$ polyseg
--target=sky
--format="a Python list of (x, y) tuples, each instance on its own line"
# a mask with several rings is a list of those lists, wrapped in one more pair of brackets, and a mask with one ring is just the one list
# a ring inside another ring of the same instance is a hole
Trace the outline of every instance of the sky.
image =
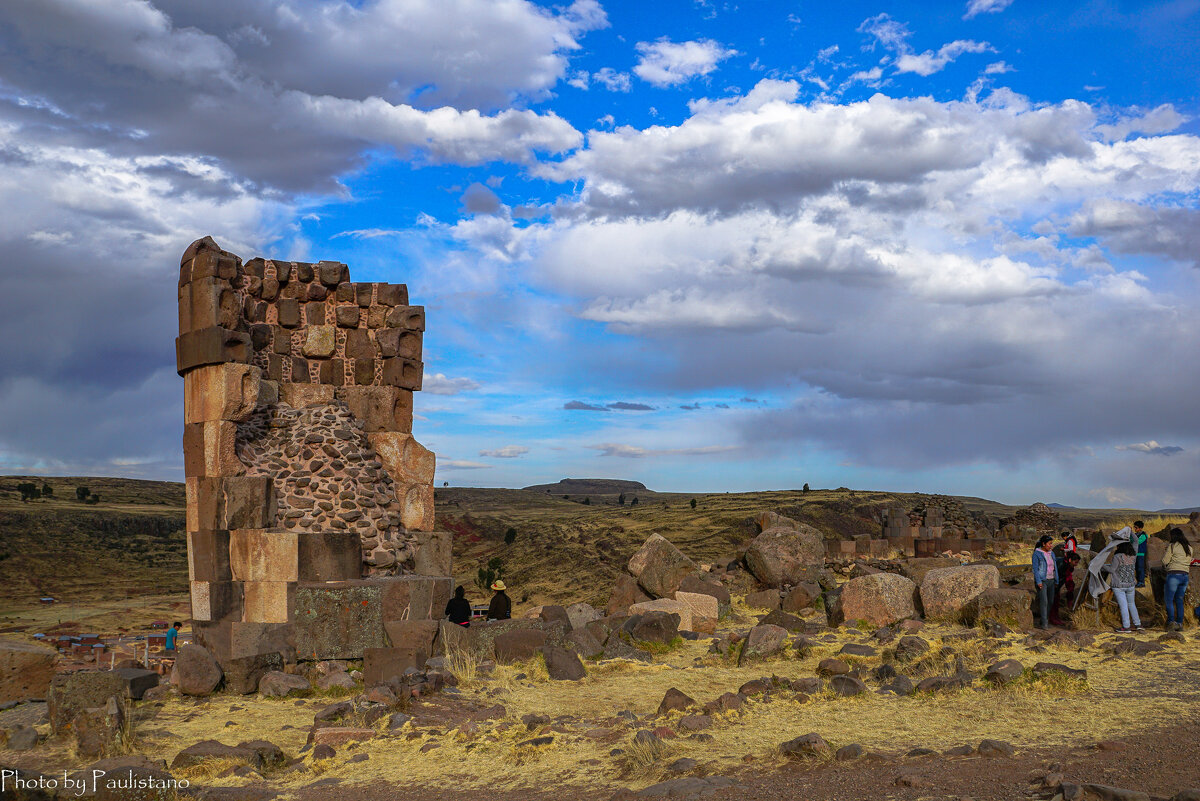
[(0, 473), (182, 478), (182, 381), (173, 370), (178, 256), (204, 234), (241, 256), (347, 262), (354, 280), (403, 282), (427, 312), (424, 389), (416, 398), (415, 436), (438, 454), (437, 485), (518, 487), (570, 477), (632, 478), (661, 491), (708, 492), (833, 487), (978, 495), (1006, 502), (1161, 508), (1200, 503), (1200, 0), (825, 2), (430, 0), (34, 0), (0, 5)]

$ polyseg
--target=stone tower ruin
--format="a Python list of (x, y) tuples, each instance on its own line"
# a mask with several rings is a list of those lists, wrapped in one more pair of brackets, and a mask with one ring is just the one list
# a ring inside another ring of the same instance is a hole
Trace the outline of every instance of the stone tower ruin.
[(414, 624), (425, 630), (440, 616), (451, 589), (450, 538), (434, 531), (433, 487), (435, 456), (411, 436), (413, 393), (421, 388), (424, 308), (410, 305), (405, 285), (350, 282), (347, 266), (336, 262), (302, 263), (258, 258), (245, 262), (206, 237), (191, 244), (180, 262), (177, 370), (184, 379), (185, 421), (183, 441), (187, 502), (187, 537), (194, 637), (234, 676), (296, 660), (364, 658), (368, 651), (403, 647)]

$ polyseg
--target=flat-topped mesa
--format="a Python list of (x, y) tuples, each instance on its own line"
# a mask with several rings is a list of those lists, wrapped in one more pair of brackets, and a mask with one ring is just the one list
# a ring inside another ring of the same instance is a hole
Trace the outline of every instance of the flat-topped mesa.
[[(282, 640), (310, 642), (299, 629), (306, 614), (296, 603), (334, 581), (344, 593), (345, 583), (450, 574), (450, 539), (434, 533), (433, 487), (435, 456), (412, 437), (413, 392), (421, 389), (424, 308), (409, 305), (407, 287), (395, 283), (351, 283), (347, 266), (338, 262), (306, 263), (256, 258), (244, 263), (206, 236), (187, 248), (180, 263), (177, 368), (185, 384), (184, 454), (193, 614), (199, 637), (223, 657), (276, 650)], [(258, 630), (245, 645), (246, 624), (284, 626), (281, 630)], [(365, 635), (365, 642), (379, 644), (382, 629)], [(411, 595), (388, 584), (387, 597)], [(439, 596), (450, 587), (447, 579), (437, 582)], [(331, 650), (354, 651), (343, 642)]]

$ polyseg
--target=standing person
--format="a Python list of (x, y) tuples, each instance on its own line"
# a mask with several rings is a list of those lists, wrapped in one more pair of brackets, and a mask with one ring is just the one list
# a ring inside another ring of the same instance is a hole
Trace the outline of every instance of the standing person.
[(502, 580), (497, 580), (490, 586), (495, 593), (490, 602), (487, 614), (487, 620), (505, 620), (511, 618), (511, 601), (505, 592), (506, 586)]
[(176, 621), (166, 633), (165, 646), (165, 650), (168, 655), (174, 655), (177, 650), (177, 638), (182, 626), (181, 622)]
[(1192, 549), (1182, 530), (1177, 527), (1171, 529), (1168, 547), (1162, 559), (1162, 565), (1166, 572), (1164, 599), (1168, 621), (1166, 627), (1166, 631), (1182, 631), (1183, 615), (1183, 604), (1190, 575), (1190, 567), (1192, 559)]
[(1118, 632), (1128, 633), (1135, 629), (1143, 631), (1136, 606), (1136, 595), (1135, 588), (1137, 576), (1136, 569), (1136, 557), (1133, 545), (1128, 542), (1122, 542), (1117, 548), (1110, 564), (1111, 586), (1120, 610), (1122, 625)]
[(1136, 587), (1140, 588), (1145, 586), (1147, 551), (1148, 553), (1148, 536), (1144, 529), (1144, 522), (1139, 520), (1134, 523), (1133, 527), (1136, 538)]
[(1075, 536), (1070, 530), (1064, 530), (1061, 535), (1064, 542), (1064, 556), (1069, 553), (1078, 553), (1078, 544)]
[(469, 627), (472, 614), (470, 602), (465, 599), (465, 588), (460, 584), (455, 590), (455, 596), (449, 600), (445, 608), (445, 615), (451, 622), (464, 627)]
[(1032, 565), (1034, 580), (1037, 588), (1040, 612), (1040, 623), (1037, 628), (1045, 630), (1049, 628), (1051, 606), (1054, 598), (1057, 574), (1053, 550), (1053, 538), (1049, 535), (1043, 535), (1038, 541), (1032, 556)]
[(1070, 551), (1065, 553), (1061, 565), (1056, 565), (1059, 569), (1058, 583), (1055, 594), (1055, 598), (1050, 615), (1051, 625), (1064, 626), (1068, 625), (1061, 619), (1060, 610), (1063, 600), (1070, 604), (1075, 592), (1075, 584), (1073, 576), (1074, 570), (1080, 559), (1077, 551)]

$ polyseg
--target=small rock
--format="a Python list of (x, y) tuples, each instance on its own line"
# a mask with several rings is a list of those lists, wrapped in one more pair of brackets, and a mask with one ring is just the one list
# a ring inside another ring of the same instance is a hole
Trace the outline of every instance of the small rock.
[(817, 733), (810, 733), (781, 744), (780, 750), (783, 755), (794, 758), (803, 758), (820, 757), (828, 754), (830, 749), (826, 742)]
[(864, 750), (862, 746), (858, 744), (851, 744), (840, 747), (835, 753), (835, 759), (838, 761), (851, 761), (859, 758), (864, 755)]

